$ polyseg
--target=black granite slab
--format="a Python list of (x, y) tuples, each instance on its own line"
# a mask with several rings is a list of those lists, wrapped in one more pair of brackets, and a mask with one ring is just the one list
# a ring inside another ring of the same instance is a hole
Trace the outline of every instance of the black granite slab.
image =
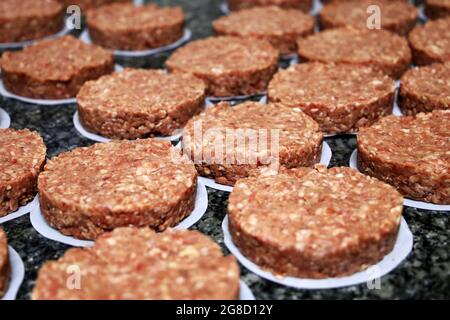
[[(414, 235), (414, 247), (410, 256), (392, 272), (381, 279), (381, 289), (371, 290), (364, 284), (340, 289), (320, 290), (302, 290), (292, 289), (268, 282), (242, 268), (242, 277), (251, 288), (257, 299), (379, 299), (383, 298), (396, 299), (450, 299), (450, 212), (436, 212), (413, 209), (406, 207), (404, 211), (404, 216)], [(59, 153), (76, 147), (89, 145), (93, 142), (80, 136), (73, 127), (72, 116), (76, 109), (75, 105), (47, 106), (38, 106), (0, 97), (0, 106), (10, 114), (13, 128), (29, 128), (38, 131), (43, 137), (48, 148), (48, 156), (51, 157)], [(17, 299), (29, 299), (37, 271), (44, 262), (61, 256), (69, 246), (46, 239), (37, 233), (31, 226), (28, 214), (20, 218), (3, 224), (11, 244), (19, 253), (25, 263), (26, 273), (25, 280), (20, 289)], [(168, 5), (180, 4), (187, 13), (187, 24), (193, 32), (193, 38), (202, 38), (211, 35), (211, 21), (222, 14), (219, 9), (220, 0), (163, 0), (155, 2)], [(209, 189), (209, 207), (207, 213), (193, 228), (211, 236), (227, 251), (223, 244), (223, 238), (220, 224), (226, 213), (228, 193)], [(326, 139), (333, 151), (332, 166), (347, 166), (350, 155), (356, 144), (355, 139), (352, 135)], [(168, 53), (149, 59), (142, 59), (138, 62), (130, 60), (122, 63), (128, 65), (155, 68), (162, 67)]]

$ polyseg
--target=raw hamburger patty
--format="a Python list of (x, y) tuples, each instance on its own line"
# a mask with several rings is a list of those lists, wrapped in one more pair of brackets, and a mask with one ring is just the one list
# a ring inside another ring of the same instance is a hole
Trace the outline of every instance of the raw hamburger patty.
[[(39, 271), (36, 283), (32, 295), (33, 300), (184, 300), (238, 299), (239, 295), (239, 268), (234, 256), (224, 257), (219, 246), (208, 237), (197, 231), (175, 231), (171, 230), (158, 234), (147, 228), (119, 228), (100, 237), (92, 248), (71, 248), (59, 260), (47, 262)], [(76, 270), (80, 270), (80, 289), (72, 289), (67, 287), (68, 270)]]
[(51, 225), (63, 233), (81, 239), (94, 239), (104, 232), (123, 226), (148, 226), (159, 231), (176, 225), (191, 213), (194, 207), (196, 194), (196, 172), (192, 163), (183, 157), (169, 142), (150, 139), (130, 141), (117, 141), (79, 148), (64, 153), (50, 160), (37, 180), (42, 214)]
[(85, 83), (77, 96), (79, 115), (84, 127), (90, 131), (109, 138), (126, 139), (142, 138), (155, 135), (161, 135), (165, 136), (173, 134), (176, 129), (182, 128), (191, 117), (203, 109), (206, 87), (202, 81), (190, 75), (169, 75), (159, 70), (125, 69), (124, 71), (104, 76), (97, 80)]
[(0, 129), (0, 217), (5, 216), (10, 213), (16, 211), (18, 207), (24, 205), (32, 199), (36, 193), (37, 178), (44, 165), (46, 157), (46, 148), (42, 139), (38, 134), (27, 129), (22, 130), (8, 129)]
[(0, 227), (0, 299), (3, 297), (6, 292), (9, 283), (10, 273), (9, 253), (6, 234), (4, 232)]
[(405, 196), (413, 199), (440, 204), (450, 204), (450, 156), (449, 152), (450, 138), (450, 110), (437, 110), (430, 113), (420, 113), (415, 116), (402, 117), (388, 116), (371, 127), (362, 129), (358, 137), (358, 166), (361, 171), (393, 185)]
[(57, 33), (63, 28), (63, 6), (56, 0), (2, 0), (0, 3), (0, 43), (15, 42), (38, 39)]
[(284, 9), (273, 6), (271, 7), (258, 7), (242, 10), (220, 18), (213, 22), (213, 27), (216, 34), (261, 39), (268, 41), (283, 54), (297, 53), (297, 45), (296, 41), (300, 37), (312, 34), (314, 31), (314, 26), (315, 22), (313, 17), (305, 14), (300, 11), (292, 9)]
[(1, 59), (2, 78), (5, 86), (9, 91), (21, 96), (39, 99), (61, 99), (75, 97), (84, 82), (98, 78), (113, 71), (114, 65), (112, 55), (103, 49), (94, 45), (86, 44), (71, 36), (65, 36), (54, 40), (44, 40), (17, 52), (5, 52)]
[(450, 17), (427, 22), (425, 25), (417, 25), (409, 35), (409, 42), (413, 55), (413, 61), (415, 65), (426, 65), (434, 63), (442, 63), (450, 61)]
[(408, 68), (411, 61), (411, 53), (406, 40), (399, 36), (384, 30), (358, 30), (342, 28), (327, 30), (311, 36), (298, 40), (299, 52), (300, 58), (306, 61), (330, 62), (370, 66), (381, 71), (394, 78), (399, 78)]
[(301, 108), (307, 114), (319, 123), (322, 131), (329, 134), (344, 133), (350, 133), (356, 131), (361, 127), (370, 125), (381, 117), (392, 113), (395, 88), (395, 82), (387, 76), (368, 67), (348, 65), (344, 64), (338, 65), (312, 62), (295, 65), (285, 70), (279, 71), (269, 85), (268, 94), (270, 102), (280, 102), (288, 106)]
[(254, 177), (238, 181), (229, 199), (229, 227), (233, 241), (244, 255), (258, 265), (277, 274), (305, 278), (316, 278), (339, 277), (353, 274), (379, 262), (386, 255), (392, 251), (397, 238), (402, 211), (403, 198), (394, 188), (373, 178), (365, 176), (350, 168), (336, 167), (329, 170), (322, 166), (318, 166), (314, 169), (302, 168), (288, 170), (277, 175)]
[(426, 6), (426, 14), (428, 18), (433, 19), (437, 19), (450, 16), (450, 0), (425, 0)]
[(279, 6), (285, 8), (290, 8), (299, 9), (307, 13), (309, 12), (312, 6), (313, 0), (228, 0), (228, 5), (231, 10), (236, 10), (245, 9), (258, 6)]
[(297, 108), (290, 108), (281, 104), (271, 104), (265, 105), (254, 102), (246, 102), (233, 107), (226, 103), (221, 103), (193, 118), (187, 124), (183, 133), (183, 146), (185, 151), (193, 160), (200, 175), (214, 179), (218, 183), (229, 185), (233, 185), (237, 180), (267, 169), (273, 169), (279, 165), (289, 167), (312, 166), (320, 160), (323, 136), (317, 123)]
[(411, 115), (421, 112), (428, 112), (439, 109), (450, 109), (450, 62), (446, 64), (434, 64), (409, 70), (405, 74), (402, 78), (399, 95), (399, 106), (404, 114)]
[(96, 8), (102, 6), (109, 4), (116, 3), (130, 3), (133, 1), (131, 0), (60, 0), (66, 7), (72, 5), (76, 5), (80, 7), (83, 13), (85, 13), (90, 9)]
[(352, 27), (368, 29), (368, 19), (373, 14), (367, 12), (369, 7), (375, 5), (380, 8), (381, 20), (381, 28), (406, 36), (415, 25), (417, 17), (417, 9), (412, 5), (406, 2), (401, 1), (383, 0), (353, 0), (349, 1), (341, 1), (333, 2), (325, 6), (320, 13), (320, 25), (322, 29), (341, 27)]
[(194, 41), (179, 49), (166, 61), (166, 65), (170, 72), (179, 73), (189, 73), (198, 77), (207, 83), (207, 91), (208, 95), (221, 97), (228, 96), (249, 95), (262, 93), (266, 90), (268, 83), (276, 71), (278, 62), (279, 55), (278, 51), (267, 42), (262, 40), (256, 40), (244, 39), (237, 37), (212, 37), (201, 40)]
[(118, 3), (91, 10), (87, 13), (87, 21), (90, 36), (93, 42), (103, 47), (111, 49), (130, 50), (138, 50), (151, 49), (165, 46), (178, 40), (183, 36), (184, 20), (184, 13), (180, 7), (160, 7), (154, 4), (143, 6), (136, 6), (131, 3)]

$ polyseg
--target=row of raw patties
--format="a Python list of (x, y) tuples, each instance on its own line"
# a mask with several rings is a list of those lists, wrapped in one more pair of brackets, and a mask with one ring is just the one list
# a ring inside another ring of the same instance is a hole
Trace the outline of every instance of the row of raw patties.
[[(322, 166), (311, 168), (286, 169), (275, 175), (256, 176), (240, 180), (231, 195), (228, 208), (230, 221), (229, 226), (233, 241), (247, 258), (279, 277), (289, 276), (316, 279), (351, 275), (377, 263), (392, 251), (398, 235), (401, 218), (403, 197), (390, 186), (349, 168), (334, 168), (329, 170)], [(120, 227), (99, 236), (93, 247), (82, 249), (69, 249), (59, 260), (46, 262), (40, 269), (32, 295), (32, 299), (236, 299), (239, 295), (239, 268), (233, 256), (224, 257), (219, 246), (210, 239), (197, 231), (165, 231), (157, 234), (149, 228)], [(0, 229), (0, 268), (8, 263), (5, 236)], [(2, 267), (0, 277), (6, 288), (9, 270)], [(68, 273), (73, 273), (81, 280), (68, 283)]]
[[(90, 37), (93, 42), (106, 48), (126, 50), (140, 50), (161, 47), (174, 42), (183, 36), (184, 14), (180, 7), (160, 7), (154, 4), (138, 6), (127, 0), (85, 1), (64, 1), (66, 6), (72, 3), (81, 6), (82, 13), (86, 14)], [(314, 30), (314, 18), (298, 10), (295, 1), (286, 1), (294, 6), (283, 6), (283, 1), (264, 1), (260, 3), (245, 1), (239, 12), (233, 12), (230, 16), (219, 18), (213, 25), (216, 33), (221, 34), (261, 38), (268, 40), (284, 54), (296, 52), (296, 38), (312, 34)], [(24, 0), (17, 5), (16, 1), (6, 0), (1, 2), (0, 25), (0, 42), (13, 42), (36, 39), (54, 34), (62, 29), (64, 5), (56, 0)], [(380, 27), (402, 35), (407, 35), (415, 25), (418, 15), (418, 9), (406, 1), (368, 0), (352, 0), (348, 1), (335, 1), (325, 6), (320, 15), (320, 28), (353, 27), (367, 29), (368, 16), (367, 11), (368, 7), (377, 5), (382, 16)], [(450, 11), (449, 1), (436, 0), (441, 3), (429, 3), (430, 12), (439, 12), (440, 16), (431, 14), (434, 18), (447, 16)], [(239, 6), (231, 4), (232, 9)], [(442, 8), (437, 11), (436, 6)]]
[(160, 7), (155, 4), (151, 4), (144, 6), (135, 6), (131, 0), (105, 0), (89, 1), (83, 0), (79, 1), (67, 0), (24, 0), (20, 1), (10, 0), (3, 0), (0, 4), (0, 43), (7, 43), (34, 40), (53, 35), (62, 30), (64, 26), (65, 7), (72, 5), (78, 5), (81, 9), (81, 13), (86, 15), (86, 21), (89, 28), (91, 40), (105, 48), (131, 50), (149, 49), (161, 47), (174, 42), (183, 36), (184, 14), (180, 7)]
[[(59, 260), (46, 263), (39, 272), (33, 295), (34, 299), (65, 299), (69, 298), (96, 299), (206, 299), (232, 299), (237, 298), (239, 270), (233, 257), (224, 258), (218, 246), (198, 232), (164, 230), (187, 215), (192, 209), (196, 177), (194, 165), (167, 142), (145, 139), (132, 141), (116, 141), (72, 150), (50, 160), (38, 178), (41, 211), (50, 224), (65, 234), (81, 238), (97, 239), (94, 247), (87, 249), (71, 249)], [(348, 168), (335, 168), (328, 170), (325, 166), (282, 168), (277, 172), (254, 173), (249, 177), (238, 180), (229, 201), (230, 230), (233, 240), (245, 255), (259, 265), (278, 275), (311, 278), (339, 277), (352, 274), (378, 262), (391, 251), (397, 238), (403, 205), (403, 198), (392, 186)], [(16, 139), (2, 155), (1, 160), (9, 159), (8, 178), (22, 172), (15, 163), (22, 158), (31, 167), (34, 174), (40, 163), (43, 145), (38, 135), (25, 130), (19, 131), (5, 129), (0, 133), (9, 140)], [(68, 265), (78, 266), (83, 285), (75, 290), (67, 285)], [(234, 113), (241, 108), (252, 108), (250, 104), (227, 109)], [(314, 136), (321, 136), (317, 126)], [(157, 234), (152, 229), (165, 232)]]
[[(267, 6), (278, 6), (284, 8), (299, 9), (308, 14), (312, 10), (313, 0), (228, 0), (228, 8), (233, 11), (246, 9), (254, 7)], [(423, 1), (419, 0), (412, 1), (417, 4), (425, 2), (425, 12), (428, 18), (432, 19), (436, 19), (450, 15), (450, 3), (446, 0), (427, 0)], [(344, 8), (345, 4), (341, 6), (342, 3), (352, 3), (352, 7), (358, 6), (358, 3), (362, 3), (366, 0), (321, 0), (322, 4), (327, 5), (326, 8), (336, 8), (331, 5), (328, 5), (334, 2), (337, 8)], [(399, 8), (403, 9), (407, 8), (403, 3), (402, 5), (394, 6), (398, 9), (397, 13), (401, 15), (403, 14)], [(388, 2), (401, 2), (405, 3), (409, 0), (396, 0)], [(367, 20), (367, 12), (364, 12), (364, 16)], [(335, 23), (339, 21), (338, 19), (333, 17)], [(371, 4), (376, 4), (376, 1), (371, 1)], [(344, 10), (336, 10), (340, 13)], [(357, 13), (360, 15), (363, 13), (359, 12)]]
[[(181, 37), (184, 21), (184, 14), (180, 8), (160, 8), (153, 4), (143, 7), (135, 6), (130, 0), (23, 0), (19, 2), (12, 0), (3, 0), (0, 5), (0, 42), (13, 42), (37, 39), (54, 34), (63, 28), (64, 9), (71, 5), (77, 5), (87, 17), (87, 21), (93, 41), (108, 48), (134, 50), (157, 47), (170, 43)], [(333, 1), (320, 12), (320, 28), (326, 28), (344, 26), (366, 27), (367, 21), (367, 7), (371, 5), (379, 5), (382, 15), (382, 27), (401, 34), (407, 34), (415, 24), (417, 16), (417, 9), (405, 0), (392, 1), (382, 0), (352, 0), (348, 1)], [(251, 19), (242, 25), (247, 28), (258, 18), (266, 19), (269, 14), (269, 19), (285, 19), (287, 27), (292, 20), (307, 30), (312, 21), (305, 24), (306, 18), (292, 10), (283, 12), (259, 10), (259, 8), (269, 6), (276, 6), (286, 9), (299, 9), (308, 14), (312, 4), (312, 0), (234, 0), (228, 2), (231, 10), (242, 10), (228, 19), (222, 19), (217, 23), (216, 30), (236, 33), (255, 32), (251, 29), (239, 29), (243, 21)], [(433, 19), (445, 17), (450, 14), (450, 3), (446, 0), (428, 0), (426, 4), (426, 15)], [(271, 34), (280, 26), (274, 25), (275, 29), (270, 29)], [(301, 17), (300, 23), (295, 17)]]
[[(205, 96), (212, 95), (234, 95), (260, 93), (267, 90), (269, 102), (278, 102), (294, 108), (299, 108), (317, 121), (324, 133), (330, 134), (355, 132), (392, 112), (396, 88), (394, 80), (371, 67), (373, 62), (363, 66), (355, 64), (310, 62), (298, 64), (277, 72), (277, 52), (268, 43), (261, 40), (250, 40), (233, 37), (219, 37), (196, 41), (176, 51), (167, 63), (170, 72), (150, 70), (129, 69), (111, 74), (113, 67), (113, 57), (101, 48), (86, 44), (69, 36), (57, 40), (43, 41), (20, 52), (6, 52), (2, 58), (2, 79), (8, 90), (23, 96), (38, 98), (64, 98), (77, 95), (79, 114), (83, 125), (90, 131), (109, 138), (133, 139), (154, 136), (168, 136), (182, 128), (191, 117), (203, 109)], [(450, 66), (448, 62), (410, 69), (402, 75), (398, 103), (404, 114), (411, 114), (449, 108)], [(365, 33), (369, 36), (379, 35), (398, 37), (384, 32), (380, 33), (374, 31)], [(384, 57), (389, 58), (388, 52), (384, 52)], [(376, 54), (381, 57), (381, 51)]]
[[(38, 134), (26, 130), (2, 129), (1, 134), (1, 197), (0, 216), (7, 215), (32, 199), (36, 193), (36, 184), (39, 176), (38, 188), (43, 213), (52, 225), (66, 233), (82, 238), (91, 239), (116, 226), (117, 221), (107, 213), (114, 210), (113, 201), (119, 209), (133, 208), (134, 203), (140, 204), (142, 216), (135, 213), (136, 224), (149, 225), (160, 231), (175, 225), (186, 217), (193, 209), (196, 191), (197, 175), (210, 178), (221, 184), (233, 185), (240, 179), (266, 172), (276, 171), (278, 167), (295, 168), (312, 166), (320, 161), (323, 136), (317, 123), (299, 109), (277, 104), (264, 105), (254, 102), (246, 102), (233, 107), (226, 103), (222, 103), (201, 113), (189, 121), (183, 133), (182, 142), (183, 156), (168, 142), (151, 139), (131, 140), (120, 140), (87, 148), (79, 148), (53, 158), (40, 175), (45, 163), (46, 148)], [(394, 186), (404, 195), (410, 198), (441, 204), (449, 204), (449, 163), (448, 144), (450, 137), (449, 110), (439, 110), (406, 117), (386, 116), (370, 127), (362, 129), (358, 137), (359, 162), (362, 171)], [(171, 213), (167, 215), (152, 210), (152, 204), (159, 199), (169, 200), (163, 207)], [(95, 215), (95, 204), (102, 203), (102, 199), (109, 201), (108, 210), (99, 215)], [(256, 131), (257, 142), (250, 140), (251, 136), (244, 136), (245, 140), (239, 144), (243, 129)], [(130, 197), (114, 199), (116, 188)], [(128, 223), (131, 218), (124, 215), (119, 223)], [(90, 207), (93, 211), (91, 217), (84, 216)], [(73, 198), (71, 206), (66, 198)], [(73, 224), (84, 226), (73, 229)], [(146, 192), (154, 194), (149, 197)]]

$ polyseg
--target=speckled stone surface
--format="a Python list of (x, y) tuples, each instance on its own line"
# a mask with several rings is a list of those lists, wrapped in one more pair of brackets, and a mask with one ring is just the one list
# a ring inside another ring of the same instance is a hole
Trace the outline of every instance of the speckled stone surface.
[[(425, 298), (450, 299), (450, 212), (435, 212), (405, 208), (404, 216), (414, 235), (414, 248), (408, 258), (396, 269), (381, 279), (381, 289), (369, 290), (366, 284), (337, 289), (323, 290), (300, 290), (284, 287), (264, 280), (242, 268), (242, 278), (251, 288), (257, 299), (378, 299), (382, 298), (395, 299), (421, 299)], [(13, 128), (28, 128), (39, 131), (47, 144), (49, 157), (73, 148), (92, 144), (92, 142), (80, 136), (73, 127), (72, 120), (76, 105), (50, 106), (40, 106), (23, 103), (11, 99), (0, 98), (0, 106), (10, 114)], [(55, 259), (62, 255), (68, 246), (47, 239), (38, 234), (31, 226), (28, 214), (18, 219), (2, 224), (9, 237), (10, 243), (20, 254), (25, 264), (26, 272), (25, 280), (20, 289), (17, 299), (29, 299), (37, 271), (44, 262), (50, 259)], [(187, 14), (187, 22), (193, 33), (194, 38), (201, 38), (211, 34), (211, 21), (220, 15), (219, 0), (168, 0), (156, 1), (162, 4), (181, 4)], [(209, 207), (206, 215), (193, 227), (211, 236), (225, 249), (220, 224), (226, 213), (228, 193), (209, 189)], [(354, 137), (345, 136), (327, 139), (333, 151), (332, 166), (347, 165), (350, 155), (356, 144)], [(121, 63), (133, 66), (162, 67), (168, 54), (162, 54), (156, 57), (139, 61), (126, 61)]]

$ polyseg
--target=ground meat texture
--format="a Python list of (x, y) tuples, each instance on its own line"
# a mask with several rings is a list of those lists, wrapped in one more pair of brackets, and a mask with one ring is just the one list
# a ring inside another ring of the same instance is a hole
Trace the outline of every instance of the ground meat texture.
[(167, 136), (173, 134), (175, 130), (181, 129), (192, 116), (200, 112), (204, 107), (204, 102), (206, 86), (201, 80), (189, 75), (179, 74), (169, 75), (159, 70), (125, 69), (124, 71), (105, 76), (95, 81), (90, 81), (84, 84), (77, 96), (79, 116), (84, 127), (90, 131), (109, 138), (118, 139), (131, 139), (142, 138), (156, 135), (161, 136)]
[(161, 231), (176, 225), (193, 211), (195, 202), (197, 177), (194, 165), (180, 154), (168, 141), (160, 141), (152, 139), (130, 141), (124, 140), (94, 145), (90, 147), (77, 148), (69, 152), (64, 153), (50, 160), (38, 180), (41, 211), (50, 225), (64, 234), (78, 238), (91, 240), (97, 238), (100, 234), (118, 227), (128, 226), (149, 227)]
[(403, 35), (407, 35), (411, 29), (415, 26), (417, 17), (417, 9), (412, 5), (406, 2), (401, 1), (383, 0), (354, 0), (350, 1), (341, 1), (333, 2), (325, 6), (320, 13), (320, 25), (322, 29), (341, 27), (353, 27), (367, 29), (367, 23), (371, 13), (367, 12), (369, 6), (376, 5), (380, 8), (381, 18), (381, 28)]
[(17, 42), (42, 38), (59, 32), (63, 27), (63, 6), (56, 0), (2, 0), (0, 3), (0, 43)]
[(446, 17), (450, 16), (450, 0), (425, 0), (426, 6), (426, 14), (428, 18), (433, 19), (437, 19)]
[(131, 3), (118, 3), (91, 10), (87, 13), (87, 22), (91, 39), (94, 43), (110, 49), (129, 50), (140, 50), (151, 49), (165, 46), (175, 42), (183, 36), (184, 22), (184, 13), (180, 7), (160, 7), (156, 5), (136, 6)]
[(22, 130), (8, 129), (0, 129), (0, 218), (17, 210), (21, 206), (32, 200), (37, 192), (36, 188), (37, 178), (44, 165), (46, 157), (46, 148), (42, 139), (38, 134), (27, 129)]
[[(228, 185), (234, 185), (236, 180), (268, 170), (272, 170), (279, 165), (290, 167), (312, 166), (320, 160), (323, 136), (317, 123), (298, 108), (290, 108), (281, 104), (271, 104), (265, 105), (254, 102), (246, 102), (232, 107), (227, 103), (221, 103), (193, 118), (189, 121), (183, 133), (183, 146), (185, 151), (193, 160), (200, 175), (214, 179), (218, 183)], [(256, 136), (251, 136), (251, 131)]]
[[(92, 248), (71, 248), (59, 260), (47, 262), (39, 271), (36, 283), (32, 295), (33, 300), (202, 300), (232, 300), (239, 298), (239, 268), (234, 256), (224, 256), (219, 246), (208, 237), (197, 231), (176, 231), (170, 230), (158, 234), (147, 228), (119, 228), (100, 237)], [(74, 268), (80, 271), (80, 288), (75, 290), (67, 287), (67, 280)]]
[(238, 181), (230, 196), (228, 208), (230, 233), (234, 243), (246, 257), (261, 267), (281, 276), (290, 276), (315, 279), (346, 276), (361, 271), (378, 262), (393, 249), (398, 233), (403, 205), (403, 198), (394, 188), (378, 180), (361, 174), (352, 168), (336, 167), (328, 170), (323, 166), (318, 166), (314, 169), (304, 168), (287, 170), (276, 175), (253, 177)]
[(67, 7), (72, 5), (76, 5), (80, 7), (83, 13), (86, 13), (89, 9), (98, 8), (98, 7), (110, 4), (117, 3), (130, 3), (133, 1), (131, 0), (59, 0)]
[(280, 102), (288, 106), (301, 109), (319, 123), (323, 132), (329, 134), (350, 133), (356, 131), (361, 127), (370, 125), (382, 117), (392, 113), (394, 95), (396, 86), (394, 81), (386, 75), (367, 67), (342, 64), (338, 65), (312, 62), (299, 64), (278, 72), (270, 83), (268, 91), (269, 101), (274, 102)]
[(296, 41), (300, 37), (312, 34), (314, 31), (314, 26), (315, 22), (313, 17), (305, 14), (300, 11), (292, 9), (284, 9), (272, 6), (273, 7), (258, 7), (242, 10), (220, 18), (213, 22), (213, 26), (216, 34), (221, 35), (237, 36), (247, 38), (253, 38), (266, 40), (279, 50), (281, 54), (289, 54), (296, 53), (297, 49), (297, 45)]
[(211, 96), (216, 96), (220, 97), (258, 94), (265, 91), (270, 80), (277, 69), (278, 63), (279, 53), (269, 42), (262, 40), (257, 40), (245, 39), (237, 37), (213, 37), (200, 40), (194, 41), (179, 49), (166, 61), (166, 65), (170, 72), (177, 73), (190, 73), (205, 81), (207, 85), (207, 94)]
[(84, 82), (96, 79), (105, 74), (112, 73), (114, 66), (112, 54), (99, 47), (85, 43), (71, 36), (66, 36), (53, 40), (44, 40), (17, 52), (5, 52), (0, 60), (3, 83), (9, 91), (18, 95), (38, 99), (62, 99), (75, 97)]
[(9, 283), (10, 273), (9, 252), (8, 248), (7, 239), (5, 232), (0, 228), (0, 298), (2, 298), (4, 294), (5, 294)]
[(312, 6), (313, 0), (228, 0), (228, 5), (231, 10), (238, 10), (261, 6), (278, 6), (284, 8), (290, 8), (299, 9), (307, 13), (311, 10)]
[(360, 30), (341, 28), (327, 30), (311, 36), (298, 40), (299, 52), (299, 57), (305, 61), (310, 61), (329, 62), (368, 66), (381, 71), (394, 78), (399, 78), (408, 69), (411, 62), (411, 53), (406, 40), (399, 36), (384, 30)]
[(403, 113), (409, 115), (413, 115), (422, 112), (429, 112), (440, 109), (450, 109), (450, 62), (446, 64), (436, 64), (412, 69), (406, 72), (401, 81), (399, 97), (399, 105)]
[(438, 204), (450, 204), (450, 155), (449, 151), (450, 137), (450, 110), (437, 110), (426, 114), (420, 113), (415, 116), (399, 117), (391, 116), (384, 118), (370, 128), (362, 129), (358, 137), (358, 167), (363, 172), (386, 182), (397, 188), (405, 197)]
[(444, 63), (450, 61), (450, 17), (448, 18), (440, 19), (428, 22), (424, 25), (417, 25), (409, 35), (409, 43), (412, 50), (414, 64), (420, 66), (435, 63)]

